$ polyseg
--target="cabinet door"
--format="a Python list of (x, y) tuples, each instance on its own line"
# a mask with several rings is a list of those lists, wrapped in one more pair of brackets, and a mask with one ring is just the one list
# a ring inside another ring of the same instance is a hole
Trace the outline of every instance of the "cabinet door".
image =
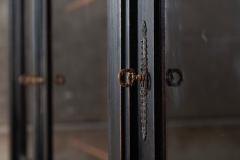
[(179, 0), (165, 0), (165, 72), (167, 76), (166, 87), (166, 120), (167, 160), (208, 160), (213, 159), (224, 160), (228, 159), (235, 160), (239, 159), (239, 152), (240, 144), (239, 140), (240, 126), (239, 120), (240, 112), (240, 101), (239, 97), (240, 91), (240, 82), (239, 84), (240, 74), (239, 70), (240, 64), (240, 58), (239, 54), (240, 48), (240, 30), (239, 15), (240, 3), (236, 0), (229, 1), (221, 0), (214, 0), (210, 1), (204, 0), (199, 1), (195, 0), (191, 1)]
[(108, 154), (107, 147), (107, 127), (108, 122), (106, 97), (107, 53), (107, 11), (106, 13), (107, 0), (101, 1), (90, 0), (86, 1), (77, 0), (71, 1), (31, 0), (10, 0), (10, 23), (11, 43), (10, 48), (11, 56), (10, 60), (11, 64), (11, 134), (11, 155), (13, 160), (30, 159), (38, 160), (67, 159), (86, 159), (90, 160), (107, 159)]

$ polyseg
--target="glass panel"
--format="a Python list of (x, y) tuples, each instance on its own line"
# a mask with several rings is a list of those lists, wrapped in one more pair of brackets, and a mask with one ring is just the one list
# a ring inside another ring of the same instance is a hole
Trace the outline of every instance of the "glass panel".
[(56, 160), (68, 159), (75, 160), (98, 160), (106, 159), (107, 155), (107, 122), (106, 87), (106, 48), (107, 44), (106, 40), (107, 32), (106, 22), (107, 18), (106, 7), (106, 0), (101, 1), (95, 0), (54, 0), (53, 7), (53, 49), (54, 75), (65, 75), (65, 84), (61, 86), (55, 85), (54, 94), (54, 126), (55, 148), (54, 155)]
[(9, 92), (8, 85), (9, 87), (8, 80), (8, 33), (8, 0), (0, 0), (0, 51), (0, 100), (0, 149), (1, 160), (9, 160), (9, 135), (8, 130), (9, 132), (9, 128), (8, 123), (9, 125), (8, 117), (9, 113), (8, 106), (8, 102), (9, 98), (8, 97)]
[(184, 82), (178, 87), (166, 86), (167, 96), (167, 152), (168, 160), (211, 160), (215, 159), (220, 160), (238, 160), (240, 156), (240, 97), (240, 32), (240, 23), (239, 19), (240, 9), (240, 2), (237, 0), (225, 1), (227, 0), (193, 0), (189, 1), (183, 0), (166, 0), (166, 61), (167, 69), (176, 68), (182, 70)]

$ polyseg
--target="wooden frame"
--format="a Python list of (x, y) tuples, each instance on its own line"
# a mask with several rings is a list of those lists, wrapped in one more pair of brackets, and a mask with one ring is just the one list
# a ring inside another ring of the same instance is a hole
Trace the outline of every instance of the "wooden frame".
[(44, 77), (45, 81), (45, 85), (38, 85), (33, 87), (34, 98), (33, 121), (34, 139), (33, 137), (34, 156), (34, 160), (49, 160), (53, 159), (52, 146), (52, 129), (53, 131), (52, 122), (52, 88), (53, 88), (52, 81), (52, 59), (51, 36), (51, 6), (52, 0), (34, 0), (33, 3), (33, 50), (34, 74), (40, 77)]
[(25, 43), (25, 0), (10, 0), (9, 6), (10, 20), (9, 22), (10, 30), (10, 83), (11, 92), (10, 94), (10, 103), (11, 109), (10, 113), (11, 125), (11, 160), (18, 160), (27, 159), (27, 132), (26, 134), (27, 126), (26, 91), (27, 86), (20, 83), (19, 78), (25, 75), (32, 75), (42, 77), (44, 77), (45, 84), (37, 84), (30, 87), (34, 94), (33, 99), (34, 104), (33, 107), (33, 126), (34, 134), (33, 136), (34, 160), (52, 160), (52, 87), (52, 75), (51, 42), (51, 1), (47, 0), (35, 0), (33, 8), (34, 15), (33, 18), (33, 51), (34, 73), (26, 73), (25, 66), (25, 52), (26, 48)]
[(26, 157), (27, 148), (26, 127), (26, 101), (25, 88), (19, 84), (17, 80), (18, 76), (25, 73), (25, 40), (24, 36), (25, 32), (24, 15), (24, 8), (25, 0), (10, 0), (9, 3), (9, 40), (10, 64), (9, 68), (10, 75), (9, 80), (10, 78), (10, 109), (11, 107), (10, 114), (10, 132), (11, 150), (11, 154), (10, 156), (12, 160), (20, 160), (21, 157)]
[(110, 142), (109, 147), (109, 159), (121, 160), (123, 155), (123, 144), (122, 140), (124, 139), (123, 135), (122, 126), (123, 121), (122, 120), (122, 110), (120, 106), (123, 102), (122, 97), (122, 91), (118, 84), (118, 80), (116, 74), (121, 69), (121, 65), (122, 57), (121, 53), (123, 49), (123, 44), (124, 42), (122, 37), (124, 37), (122, 33), (124, 32), (124, 18), (122, 11), (125, 5), (119, 0), (108, 0), (108, 33), (109, 31), (108, 38), (109, 45), (108, 52), (109, 53), (108, 58), (108, 103), (110, 114), (110, 125), (109, 123), (110, 128), (109, 133), (110, 137), (109, 138)]

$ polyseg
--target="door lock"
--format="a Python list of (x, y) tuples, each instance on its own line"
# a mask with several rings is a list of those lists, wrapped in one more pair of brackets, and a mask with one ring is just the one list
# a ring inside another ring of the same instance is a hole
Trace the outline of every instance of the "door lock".
[(134, 69), (130, 69), (132, 68), (128, 69), (123, 69), (119, 72), (118, 77), (120, 84), (123, 87), (129, 87), (133, 86), (135, 82), (140, 81), (144, 81), (146, 78), (146, 76), (142, 74), (137, 74)]

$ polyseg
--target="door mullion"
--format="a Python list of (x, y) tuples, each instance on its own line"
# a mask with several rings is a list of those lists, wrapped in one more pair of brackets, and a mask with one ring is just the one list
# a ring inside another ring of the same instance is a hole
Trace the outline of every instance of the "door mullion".
[(119, 84), (118, 78), (117, 76), (122, 67), (122, 60), (123, 58), (122, 53), (124, 49), (125, 39), (124, 30), (125, 26), (124, 21), (123, 3), (123, 0), (108, 0), (108, 33), (109, 31), (108, 38), (108, 78), (108, 102), (110, 113), (110, 131), (109, 129), (110, 134), (109, 141), (110, 141), (109, 146), (109, 160), (124, 160), (124, 142), (123, 119), (122, 115), (124, 113), (122, 108), (123, 104), (123, 99), (121, 86)]
[[(41, 0), (34, 0), (33, 3), (33, 54), (34, 74), (35, 74), (40, 77), (42, 77), (41, 71), (41, 66), (43, 50), (43, 1)], [(43, 111), (41, 97), (41, 86), (37, 85), (38, 86), (34, 86), (33, 90), (34, 94), (34, 98), (33, 103), (34, 103), (33, 116), (33, 141), (34, 155), (33, 159), (36, 160), (43, 160), (44, 154), (44, 142), (43, 123), (42, 125), (43, 117)]]
[[(138, 31), (138, 42), (139, 56), (138, 61), (140, 66), (145, 63), (147, 67), (148, 77), (148, 88), (147, 93), (145, 97), (143, 97), (139, 94), (139, 154), (139, 160), (164, 160), (164, 149), (165, 143), (164, 139), (165, 131), (164, 117), (163, 90), (163, 78), (162, 66), (163, 62), (162, 57), (162, 40), (161, 33), (164, 33), (160, 25), (161, 19), (161, 12), (160, 8), (162, 4), (160, 0), (139, 0), (138, 23), (139, 30)], [(143, 58), (146, 53), (146, 62), (143, 61)], [(141, 105), (142, 102), (145, 105)]]
[[(138, 159), (138, 137), (137, 139), (138, 131), (137, 119), (138, 113), (138, 101), (137, 103), (138, 98), (137, 91), (138, 87), (139, 86), (135, 85), (129, 88), (124, 88), (125, 92), (125, 104), (124, 109), (125, 107), (125, 143), (126, 149), (125, 147), (126, 152), (125, 155), (126, 160)], [(138, 12), (137, 14), (138, 8), (138, 1), (126, 0), (125, 3), (126, 3), (125, 8), (125, 37), (126, 41), (125, 42), (125, 59), (124, 68), (131, 68), (137, 70), (138, 66), (138, 61), (137, 63), (138, 55), (138, 40), (137, 42), (138, 33), (137, 18)]]
[(16, 160), (25, 159), (27, 153), (26, 122), (26, 96), (24, 87), (18, 83), (18, 76), (25, 74), (25, 39), (24, 35), (25, 25), (24, 21), (25, 17), (24, 10), (25, 0), (9, 0), (9, 23), (10, 33), (9, 31), (10, 37), (10, 45), (9, 49), (10, 53), (10, 108), (11, 106), (10, 115), (10, 119), (11, 123), (10, 127), (11, 139), (11, 159)]
[(43, 131), (45, 139), (43, 140), (45, 141), (44, 148), (44, 155), (46, 160), (52, 160), (53, 158), (53, 106), (52, 100), (53, 94), (53, 79), (52, 81), (53, 73), (53, 69), (52, 65), (53, 61), (52, 56), (52, 1), (50, 0), (43, 0), (43, 50), (44, 50), (42, 65), (42, 74), (45, 78), (46, 79), (46, 83), (44, 87), (42, 89), (42, 96), (41, 94), (43, 104), (44, 114), (45, 112), (43, 119)]
[(33, 17), (33, 54), (34, 70), (36, 75), (44, 78), (45, 82), (43, 85), (38, 85), (34, 86), (33, 90), (35, 94), (34, 97), (34, 108), (33, 112), (34, 126), (34, 140), (33, 138), (34, 146), (34, 160), (52, 160), (52, 68), (51, 63), (52, 65), (51, 52), (51, 1), (47, 0), (34, 0), (33, 7), (34, 16)]

